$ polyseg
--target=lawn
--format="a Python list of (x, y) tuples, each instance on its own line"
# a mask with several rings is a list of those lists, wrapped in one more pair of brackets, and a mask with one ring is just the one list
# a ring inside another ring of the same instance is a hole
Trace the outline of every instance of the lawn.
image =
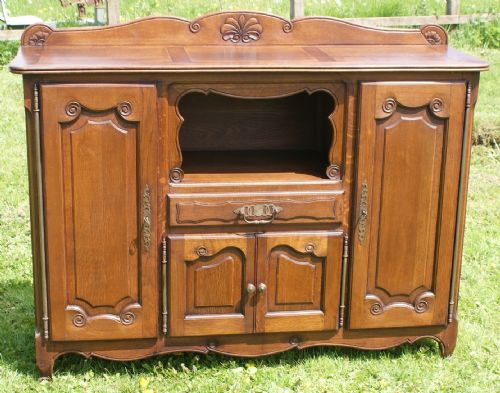
[[(286, 17), (289, 17), (289, 0), (214, 0), (210, 1), (202, 0), (181, 1), (177, 0), (120, 0), (122, 19), (126, 21), (149, 15), (174, 15), (186, 18), (192, 18), (210, 12), (232, 9), (251, 9), (269, 12)], [(305, 0), (305, 15), (327, 15), (339, 17), (349, 17), (423, 15), (441, 15), (446, 13), (446, 0), (420, 0), (412, 1), (390, 0)], [(75, 13), (75, 7), (62, 8), (58, 0), (8, 0), (9, 8), (13, 15), (30, 14), (35, 14), (46, 20), (55, 20), (59, 22), (74, 23)], [(497, 0), (464, 0), (459, 3), (461, 14), (500, 12), (500, 7)]]
[[(177, 356), (165, 356), (129, 363), (110, 362), (95, 359), (87, 360), (74, 355), (67, 355), (57, 360), (53, 382), (38, 383), (34, 362), (33, 333), (34, 329), (26, 149), (22, 100), (21, 78), (9, 73), (6, 67), (0, 68), (0, 308), (0, 392), (46, 391), (51, 392), (159, 392), (468, 392), (500, 392), (500, 268), (500, 150), (493, 140), (498, 141), (500, 96), (497, 91), (500, 81), (500, 49), (471, 48), (476, 31), (465, 28), (451, 34), (452, 43), (488, 60), (492, 64), (491, 71), (483, 74), (475, 118), (476, 140), (488, 144), (473, 148), (459, 310), (460, 327), (457, 349), (451, 358), (441, 359), (436, 342), (427, 340), (385, 351), (370, 352), (338, 348), (318, 348), (291, 352), (250, 361), (236, 358), (188, 354)], [(42, 11), (50, 5), (54, 9), (43, 12), (62, 21), (73, 19), (73, 14), (61, 8), (56, 0), (18, 0), (9, 0), (10, 8), (17, 14), (24, 12), (33, 13), (35, 2)], [(139, 1), (123, 0), (123, 14), (128, 20), (151, 12), (172, 13), (172, 1)], [(224, 8), (230, 3), (236, 8), (244, 8), (248, 1), (221, 1), (176, 3), (175, 14), (187, 17)], [(370, 1), (383, 8), (387, 4), (406, 4), (400, 14), (417, 13), (417, 6), (425, 3), (428, 13), (436, 6), (441, 14), (444, 1), (423, 0), (413, 2), (391, 1)], [(327, 9), (336, 3), (343, 16), (350, 16), (348, 1), (310, 1), (305, 3), (311, 13), (337, 15)], [(272, 1), (256, 0), (256, 8), (286, 15), (287, 1)], [(474, 2), (462, 1), (462, 8), (475, 4), (478, 10), (485, 11), (496, 2), (479, 0)]]

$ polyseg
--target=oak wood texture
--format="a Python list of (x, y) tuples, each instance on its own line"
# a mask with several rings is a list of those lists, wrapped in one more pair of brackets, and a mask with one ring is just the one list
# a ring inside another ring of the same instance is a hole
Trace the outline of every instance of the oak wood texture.
[(257, 256), (257, 288), (264, 283), (266, 287), (262, 292), (258, 292), (256, 310), (256, 331), (263, 333), (293, 331), (291, 332), (325, 330), (333, 330), (337, 328), (337, 314), (339, 303), (340, 281), (340, 271), (342, 255), (342, 233), (291, 233), (282, 232), (258, 235)]
[(172, 17), (152, 17), (122, 25), (101, 28), (56, 30), (44, 25), (34, 25), (26, 30), (21, 40), (22, 46), (18, 55), (11, 65), (11, 71), (20, 73), (125, 71), (233, 70), (287, 70), (302, 69), (311, 71), (340, 70), (405, 70), (409, 69), (480, 70), (488, 69), (487, 63), (447, 47), (447, 36), (445, 30), (435, 25), (424, 26), (420, 29), (383, 29), (356, 25), (342, 20), (324, 17), (310, 17), (289, 21), (276, 16), (255, 12), (240, 11), (215, 13), (190, 21)]
[(297, 174), (299, 180), (328, 178), (327, 171), (329, 165), (336, 165), (339, 169), (337, 177), (341, 176), (341, 163), (345, 149), (343, 129), (346, 108), (344, 104), (346, 91), (344, 83), (251, 83), (227, 84), (223, 83), (191, 84), (171, 84), (168, 90), (169, 109), (168, 124), (169, 139), (178, 141), (168, 158), (170, 168), (182, 168), (185, 177), (182, 181), (197, 182), (202, 180), (237, 181), (242, 179), (242, 172), (262, 178), (261, 172), (268, 174), (267, 179), (275, 181), (293, 178), (293, 173)]
[[(362, 27), (330, 18), (302, 18), (291, 22), (271, 15), (244, 11), (212, 14), (191, 22), (173, 18), (153, 18), (107, 28), (55, 30), (37, 24), (25, 32), (17, 59), (10, 65), (13, 72), (24, 73), (33, 251), (37, 366), (43, 376), (51, 375), (55, 358), (70, 351), (109, 359), (128, 360), (181, 351), (211, 352), (249, 357), (318, 345), (335, 345), (369, 349), (383, 349), (428, 337), (438, 340), (443, 357), (451, 354), (456, 344), (458, 287), (450, 284), (460, 276), (460, 255), (453, 255), (455, 230), (460, 252), (466, 207), (456, 201), (466, 193), (473, 110), (478, 94), (479, 72), (489, 65), (448, 48), (445, 31), (433, 25), (417, 30), (387, 30)], [(44, 292), (40, 241), (46, 235), (48, 292)], [(39, 168), (35, 148), (37, 131), (41, 133), (42, 155)], [(44, 338), (44, 320), (49, 320), (48, 339)], [(40, 112), (34, 99), (35, 87), (39, 92)], [(44, 312), (43, 295), (48, 295), (49, 309)], [(46, 220), (39, 223), (39, 201)], [(341, 293), (346, 305), (341, 322)], [(464, 115), (467, 99), (470, 103), (469, 117)], [(39, 177), (43, 182), (41, 193), (36, 187)], [(164, 253), (161, 240), (169, 239)], [(461, 173), (462, 149), (465, 168)]]
[(253, 313), (253, 296), (249, 296), (245, 290), (247, 284), (254, 282), (255, 263), (254, 259), (255, 249), (255, 239), (250, 236), (226, 235), (188, 235), (182, 236), (170, 235), (169, 240), (170, 257), (169, 262), (170, 269), (169, 282), (170, 336), (203, 336), (217, 334), (233, 334), (252, 333), (254, 320)]
[[(253, 86), (254, 93), (259, 99), (242, 98), (242, 92), (236, 93), (239, 97), (221, 95), (210, 92), (190, 92), (183, 95), (178, 102), (179, 115), (184, 119), (178, 134), (182, 152), (217, 151), (222, 152), (233, 151), (278, 151), (287, 150), (298, 151), (305, 150), (322, 152), (331, 146), (332, 126), (329, 117), (335, 110), (335, 98), (325, 91), (305, 91), (281, 97), (266, 98), (263, 93), (263, 89)], [(278, 94), (276, 90), (268, 94)]]
[[(366, 226), (358, 224), (354, 247), (351, 294), (350, 327), (354, 329), (416, 326), (423, 325), (445, 325), (447, 316), (450, 272), (453, 255), (453, 238), (455, 227), (456, 198), (459, 174), (459, 161), (452, 158), (460, 156), (465, 98), (465, 86), (463, 82), (445, 83), (375, 83), (361, 84), (361, 115), (358, 157), (358, 201), (363, 198), (361, 188), (366, 183)], [(356, 214), (359, 218), (363, 213), (358, 210)], [(357, 205), (363, 209), (361, 200)], [(367, 233), (360, 237), (360, 231)]]
[(273, 205), (283, 209), (270, 220), (269, 224), (282, 223), (298, 224), (317, 223), (342, 223), (343, 194), (337, 193), (316, 193), (311, 194), (297, 193), (258, 195), (252, 194), (245, 196), (241, 193), (235, 194), (220, 194), (198, 195), (169, 194), (169, 225), (173, 227), (178, 226), (209, 225), (244, 225), (248, 224), (241, 215), (237, 214), (236, 210), (245, 206)]
[[(50, 322), (52, 340), (85, 340), (154, 337), (157, 333), (156, 319), (158, 294), (156, 270), (147, 267), (157, 263), (156, 246), (146, 250), (142, 240), (140, 195), (148, 184), (153, 202), (156, 196), (156, 134), (155, 87), (151, 85), (44, 85), (40, 89), (44, 100), (43, 121), (44, 182), (46, 219), (49, 305), (51, 313)], [(153, 231), (152, 244), (157, 242)], [(152, 217), (152, 227), (157, 221)]]
[(297, 331), (334, 330), (337, 325), (338, 295), (340, 288), (340, 271), (342, 252), (342, 233), (322, 233), (280, 232), (276, 234), (255, 235), (169, 235), (170, 251), (170, 336), (205, 336), (210, 335)]

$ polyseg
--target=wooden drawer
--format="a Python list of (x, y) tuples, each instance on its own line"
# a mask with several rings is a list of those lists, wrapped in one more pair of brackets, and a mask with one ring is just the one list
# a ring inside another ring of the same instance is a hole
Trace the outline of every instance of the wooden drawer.
[(341, 222), (343, 205), (343, 191), (325, 193), (312, 193), (308, 194), (300, 193), (246, 195), (238, 194), (218, 194), (202, 195), (168, 194), (169, 222), (170, 226), (219, 225), (261, 224), (312, 223), (332, 223)]

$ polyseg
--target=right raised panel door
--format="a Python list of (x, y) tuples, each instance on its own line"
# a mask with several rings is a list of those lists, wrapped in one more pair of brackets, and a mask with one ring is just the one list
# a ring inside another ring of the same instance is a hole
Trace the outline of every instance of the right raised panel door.
[(257, 238), (257, 260), (256, 333), (336, 330), (339, 305), (343, 234), (339, 232), (302, 232), (282, 233), (259, 234)]
[(449, 298), (458, 190), (466, 88), (465, 83), (417, 82), (386, 82), (382, 83), (362, 83), (360, 90), (360, 120), (356, 199), (357, 205), (353, 246), (349, 326), (353, 329), (446, 325)]

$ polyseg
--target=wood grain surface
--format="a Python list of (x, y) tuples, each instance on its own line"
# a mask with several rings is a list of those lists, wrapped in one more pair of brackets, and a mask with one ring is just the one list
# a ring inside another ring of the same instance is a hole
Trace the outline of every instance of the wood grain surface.
[[(456, 344), (458, 285), (465, 212), (465, 197), (470, 156), (472, 114), (478, 93), (479, 72), (489, 65), (448, 47), (446, 32), (436, 25), (414, 30), (392, 30), (363, 27), (331, 18), (303, 18), (292, 22), (259, 12), (234, 12), (210, 14), (193, 21), (170, 18), (152, 18), (106, 28), (53, 30), (40, 24), (27, 29), (11, 71), (24, 74), (24, 104), (27, 115), (28, 158), (33, 245), (37, 367), (43, 376), (51, 375), (55, 359), (68, 351), (120, 361), (180, 351), (212, 352), (251, 357), (319, 345), (335, 345), (378, 350), (425, 338), (438, 340), (443, 357), (451, 354)], [(44, 237), (46, 265), (41, 264)], [(41, 156), (37, 155), (36, 142), (41, 141)]]

